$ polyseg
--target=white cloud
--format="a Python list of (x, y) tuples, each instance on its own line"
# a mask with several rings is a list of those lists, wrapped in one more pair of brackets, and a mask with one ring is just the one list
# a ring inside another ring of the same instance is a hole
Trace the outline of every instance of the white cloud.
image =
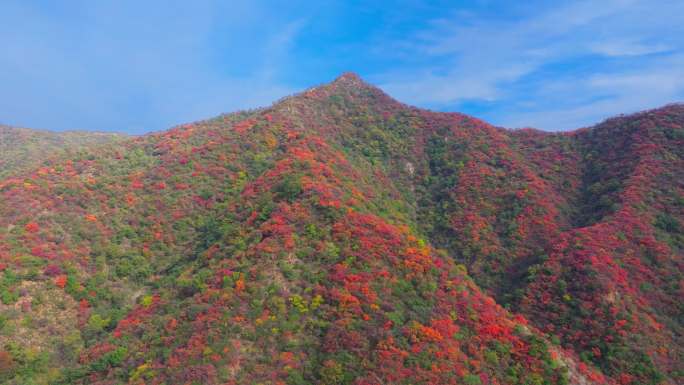
[[(666, 1), (608, 0), (576, 2), (526, 13), (520, 19), (480, 19), (471, 16), (459, 18), (459, 14), (433, 21), (428, 28), (399, 43), (392, 44), (393, 49), (403, 49), (402, 55), (425, 57), (422, 68), (389, 71), (376, 75), (374, 80), (399, 100), (424, 106), (457, 108), (463, 102), (486, 102), (495, 106), (489, 117), (495, 124), (537, 125), (546, 129), (571, 128), (570, 124), (583, 122), (601, 115), (596, 110), (604, 107), (610, 114), (658, 106), (651, 103), (670, 103), (681, 97), (682, 88), (674, 57), (684, 50), (684, 2)], [(638, 87), (642, 96), (633, 95)], [(524, 117), (530, 120), (525, 124), (520, 121)], [(512, 110), (512, 104), (522, 111)], [(592, 60), (591, 64), (583, 65), (588, 60)]]
[(620, 73), (606, 73), (594, 75), (588, 78), (562, 84), (552, 84), (541, 89), (538, 94), (539, 98), (553, 99), (555, 94), (580, 94), (601, 95), (598, 99), (576, 105), (559, 108), (551, 106), (541, 109), (534, 108), (530, 111), (509, 111), (501, 120), (499, 124), (509, 127), (541, 127), (552, 130), (565, 130), (588, 126), (615, 115), (631, 113), (679, 101), (684, 97), (684, 55), (679, 55), (639, 70)]
[(667, 52), (673, 49), (673, 48), (667, 45), (658, 43), (649, 44), (638, 42), (623, 41), (619, 40), (615, 40), (613, 41), (604, 41), (595, 43), (590, 45), (590, 50), (595, 53), (611, 57), (630, 56), (636, 56)]
[(397, 79), (380, 85), (384, 90), (393, 95), (397, 96), (400, 100), (418, 104), (440, 104), (456, 102), (469, 99), (477, 99), (490, 101), (495, 100), (500, 96), (501, 90), (497, 85), (502, 82), (515, 80), (530, 71), (531, 67), (523, 64), (519, 64), (504, 68), (489, 68), (483, 63), (481, 72), (477, 70), (476, 65), (459, 67), (459, 72), (440, 76), (427, 71), (410, 77), (403, 75), (391, 75), (385, 77)]

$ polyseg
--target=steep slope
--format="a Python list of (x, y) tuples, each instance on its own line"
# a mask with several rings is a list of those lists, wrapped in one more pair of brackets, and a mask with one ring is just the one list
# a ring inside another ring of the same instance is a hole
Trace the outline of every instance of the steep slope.
[(54, 132), (11, 127), (0, 124), (0, 180), (13, 174), (17, 174), (22, 171), (28, 171), (38, 166), (49, 156), (55, 156), (62, 152), (74, 152), (85, 147), (113, 142), (125, 139), (125, 135), (108, 133), (69, 131), (70, 132)]
[(677, 383), (682, 371), (681, 345), (682, 219), (682, 110), (679, 106), (605, 122), (595, 128), (566, 134), (503, 130), (464, 115), (429, 112), (400, 104), (350, 73), (333, 82), (285, 99), (267, 109), (232, 114), (52, 159), (16, 178), (0, 179), (0, 315), (0, 378), (9, 384), (38, 383), (160, 384), (191, 383), (456, 384)]
[(681, 379), (682, 361), (682, 272), (684, 267), (682, 222), (684, 197), (682, 187), (684, 179), (684, 106), (670, 106), (661, 109), (609, 120), (592, 129), (576, 132), (583, 164), (575, 213), (571, 216), (574, 228), (561, 234), (555, 241), (548, 258), (536, 271), (522, 303), (523, 312), (537, 322), (544, 330), (561, 336), (564, 342), (611, 374), (617, 375), (626, 384), (632, 379), (640, 383), (656, 383), (667, 377)]
[[(1, 183), (3, 286), (4, 378), (11, 383), (34, 382), (93, 383), (279, 383), (562, 383), (572, 359), (547, 342), (522, 319), (513, 317), (477, 288), (461, 267), (419, 238), (411, 211), (387, 175), (367, 157), (343, 150), (354, 132), (336, 131), (348, 123), (332, 126), (329, 121), (343, 118), (355, 123), (357, 117), (321, 109), (321, 95), (344, 97), (344, 92), (379, 92), (366, 86), (352, 86), (343, 80), (286, 100), (269, 110), (226, 116), (137, 139), (49, 163), (19, 181), (12, 178)], [(576, 369), (570, 377), (603, 379), (589, 369)], [(393, 102), (398, 113), (406, 109)], [(358, 111), (373, 106), (358, 104)]]
[[(455, 114), (437, 114), (416, 110), (395, 114), (398, 105), (373, 92), (356, 92), (342, 93), (345, 100), (361, 99), (359, 104), (373, 106), (372, 100), (382, 100), (382, 110), (367, 109), (356, 116), (358, 130), (347, 127), (368, 157), (388, 168), (393, 178), (402, 180), (405, 201), (413, 202), (420, 228), (436, 246), (447, 248), (451, 257), (467, 265), (473, 277), (502, 303), (529, 317), (538, 326), (560, 337), (566, 347), (575, 349), (587, 363), (595, 364), (624, 383), (678, 383), (682, 373), (681, 308), (682, 256), (682, 154), (684, 134), (684, 105), (674, 105), (630, 116), (613, 119), (592, 128), (561, 134), (546, 134), (531, 130), (509, 131), (496, 128), (475, 119)], [(406, 117), (397, 131), (383, 127), (383, 118)], [(339, 105), (340, 94), (328, 97)], [(419, 130), (405, 130), (415, 122)]]

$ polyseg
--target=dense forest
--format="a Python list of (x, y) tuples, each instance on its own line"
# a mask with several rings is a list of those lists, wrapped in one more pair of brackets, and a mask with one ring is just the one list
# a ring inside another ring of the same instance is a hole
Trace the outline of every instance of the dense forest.
[(428, 111), (401, 104), (349, 72), (332, 82), (281, 100), (267, 108), (233, 113), (138, 137), (82, 133), (56, 134), (0, 127), (0, 384), (48, 384), (463, 384), (467, 385), (540, 384), (682, 384), (684, 374), (684, 106), (676, 105), (607, 120), (595, 126), (555, 134), (532, 129), (508, 130), (462, 114)]

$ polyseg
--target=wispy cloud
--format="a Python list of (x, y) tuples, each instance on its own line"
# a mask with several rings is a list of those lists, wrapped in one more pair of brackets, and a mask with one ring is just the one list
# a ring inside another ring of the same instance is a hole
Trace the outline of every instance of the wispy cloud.
[(590, 1), (574, 2), (543, 8), (538, 12), (521, 11), (519, 18), (489, 19), (454, 12), (450, 17), (434, 20), (429, 27), (407, 38), (401, 46), (412, 54), (430, 58), (422, 68), (392, 70), (376, 75), (377, 81), (391, 94), (404, 101), (444, 109), (457, 109), (471, 103), (487, 104), (484, 115), (498, 125), (533, 126), (554, 130), (574, 128), (616, 113), (653, 107), (682, 98), (684, 90), (679, 56), (684, 48), (684, 3), (675, 1), (658, 2), (610, 0), (600, 2)]
[(621, 40), (616, 40), (612, 41), (603, 41), (591, 44), (589, 48), (594, 53), (610, 57), (631, 56), (650, 55), (648, 54), (663, 53), (672, 50), (674, 48), (664, 44), (655, 43), (653, 44)]
[(548, 88), (542, 87), (535, 96), (542, 100), (554, 100), (560, 95), (581, 95), (590, 92), (593, 97), (576, 104), (551, 103), (525, 111), (507, 110), (501, 118), (501, 124), (510, 127), (534, 126), (555, 129), (569, 129), (588, 126), (608, 117), (620, 114), (630, 113), (653, 107), (657, 107), (684, 99), (684, 55), (678, 55), (642, 69), (598, 74), (566, 83), (566, 87), (560, 88), (552, 84)]

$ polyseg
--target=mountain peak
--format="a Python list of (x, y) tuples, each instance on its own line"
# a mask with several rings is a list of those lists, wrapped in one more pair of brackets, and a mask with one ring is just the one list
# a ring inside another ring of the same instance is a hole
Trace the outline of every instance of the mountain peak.
[(357, 74), (353, 72), (344, 72), (335, 79), (331, 84), (338, 87), (353, 88), (360, 88), (373, 87), (367, 83)]
[(344, 72), (331, 82), (322, 87), (323, 89), (332, 94), (338, 93), (345, 94), (351, 94), (362, 97), (365, 103), (384, 103), (397, 106), (401, 104), (376, 86), (367, 82), (354, 72)]
[(299, 97), (302, 96), (306, 98), (313, 97), (326, 99), (334, 95), (341, 96), (353, 96), (353, 99), (358, 103), (375, 105), (381, 103), (388, 105), (398, 106), (402, 104), (392, 98), (379, 88), (363, 80), (358, 74), (351, 72), (344, 72), (330, 82), (321, 84), (313, 87), (300, 94), (296, 94), (294, 98), (286, 100), (300, 100)]
[(360, 76), (356, 73), (354, 72), (349, 71), (341, 73), (337, 78), (336, 78), (334, 82), (363, 82), (363, 81)]

